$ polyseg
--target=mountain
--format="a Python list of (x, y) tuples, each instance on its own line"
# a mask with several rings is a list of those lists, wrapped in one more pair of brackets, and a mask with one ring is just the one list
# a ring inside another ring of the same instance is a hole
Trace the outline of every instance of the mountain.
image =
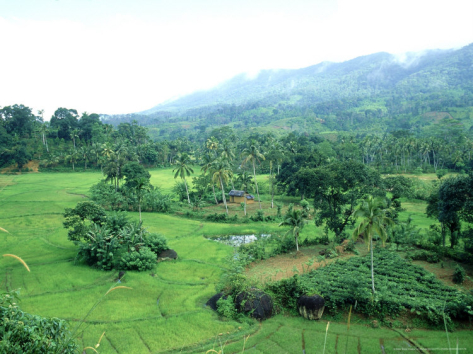
[(181, 113), (187, 110), (201, 107), (228, 104), (240, 105), (250, 101), (285, 102), (305, 104), (309, 102), (314, 104), (353, 97), (369, 98), (408, 93), (412, 95), (449, 90), (473, 91), (473, 43), (458, 50), (431, 50), (420, 53), (408, 53), (402, 57), (383, 52), (360, 57), (341, 63), (326, 62), (300, 69), (262, 70), (252, 79), (243, 73), (210, 90), (197, 92), (172, 101), (161, 104), (140, 114), (148, 115), (163, 111)]

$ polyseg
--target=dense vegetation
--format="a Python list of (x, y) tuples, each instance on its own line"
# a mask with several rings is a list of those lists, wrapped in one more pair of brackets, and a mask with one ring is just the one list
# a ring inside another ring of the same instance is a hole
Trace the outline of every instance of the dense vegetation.
[[(470, 68), (473, 45), (458, 51), (431, 52), (410, 67), (395, 63), (389, 55), (379, 54), (340, 64), (326, 64), (293, 72), (263, 72), (254, 82), (237, 78), (219, 91), (221, 99), (234, 95), (236, 101), (216, 105), (203, 93), (175, 103), (176, 110), (124, 117), (103, 117), (60, 107), (48, 122), (23, 104), (0, 108), (0, 167), (5, 167), (4, 172), (16, 174), (39, 164), (39, 171), (57, 173), (2, 175), (1, 196), (0, 225), (19, 234), (26, 247), (5, 237), (0, 242), (10, 252), (26, 252), (40, 272), (54, 279), (45, 285), (41, 277), (26, 279), (11, 267), (7, 267), (0, 309), (15, 324), (2, 332), (21, 337), (20, 322), (32, 329), (38, 321), (45, 324), (43, 332), (37, 333), (39, 345), (54, 332), (58, 341), (77, 349), (67, 332), (55, 331), (63, 322), (49, 318), (62, 297), (74, 298), (77, 303), (59, 313), (70, 322), (85, 316), (84, 308), (102, 298), (109, 281), (117, 280), (116, 271), (130, 271), (130, 282), (141, 289), (134, 299), (121, 298), (126, 305), (122, 311), (111, 305), (91, 317), (90, 328), (80, 333), (82, 344), (109, 326), (116, 326), (106, 350), (157, 351), (194, 346), (221, 331), (254, 333), (254, 323), (238, 315), (233, 300), (243, 291), (258, 286), (273, 295), (279, 310), (295, 311), (297, 295), (318, 293), (324, 296), (332, 319), (337, 319), (353, 305), (355, 313), (387, 321), (407, 312), (436, 327), (447, 325), (450, 330), (471, 317), (472, 296), (438, 282), (433, 275), (408, 263), (411, 259), (437, 263), (454, 259), (457, 263), (452, 279), (457, 285), (469, 280), (464, 266), (473, 263), (473, 164), (471, 127), (473, 123), (473, 91)], [(307, 270), (317, 261), (320, 269), (274, 283), (255, 282), (244, 274), (249, 263), (315, 247), (322, 252), (305, 263)], [(235, 249), (203, 238), (217, 239), (239, 233), (264, 235), (255, 242)], [(226, 294), (219, 306), (219, 314), (239, 321), (226, 322), (201, 307), (216, 289)], [(354, 243), (359, 236), (363, 236), (372, 255), (326, 264), (344, 251), (358, 253), (361, 248)], [(43, 317), (28, 314), (12, 303), (11, 291), (22, 286), (26, 294), (26, 309), (41, 309)], [(246, 191), (254, 195), (254, 204), (229, 204), (228, 193), (233, 189)], [(168, 242), (183, 258), (176, 262), (156, 265), (157, 254), (168, 248)], [(402, 172), (422, 176), (435, 173), (435, 180), (407, 177)], [(139, 330), (128, 339), (129, 323), (138, 323)], [(182, 340), (180, 327), (192, 328), (198, 328)], [(412, 217), (407, 215), (405, 205), (419, 205)], [(153, 340), (158, 332), (167, 336), (165, 342)], [(57, 265), (71, 273), (57, 274)], [(269, 92), (265, 87), (270, 78), (274, 84)], [(170, 324), (175, 333), (162, 329)], [(29, 205), (29, 198), (42, 207)], [(2, 337), (2, 346), (11, 344)]]

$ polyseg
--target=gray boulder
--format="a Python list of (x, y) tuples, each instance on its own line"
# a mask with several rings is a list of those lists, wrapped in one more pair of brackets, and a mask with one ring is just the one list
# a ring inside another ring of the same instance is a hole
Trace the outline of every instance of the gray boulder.
[(235, 306), (238, 312), (242, 312), (248, 314), (252, 317), (260, 321), (264, 320), (271, 317), (273, 312), (273, 303), (271, 297), (262, 291), (258, 289), (253, 288), (239, 294), (235, 300)]
[(325, 303), (324, 298), (318, 295), (308, 296), (303, 295), (297, 300), (297, 304), (299, 312), (304, 318), (311, 320), (317, 320), (321, 318), (324, 310), (324, 305)]
[(178, 257), (177, 253), (173, 250), (171, 249), (169, 249), (162, 252), (158, 255), (158, 261), (169, 260), (174, 260), (178, 258)]

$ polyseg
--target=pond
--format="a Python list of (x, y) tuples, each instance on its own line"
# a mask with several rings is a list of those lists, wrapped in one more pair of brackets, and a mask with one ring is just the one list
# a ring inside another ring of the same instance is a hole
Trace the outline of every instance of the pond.
[(262, 238), (266, 238), (271, 236), (271, 234), (262, 234), (258, 235), (253, 234), (249, 235), (226, 235), (214, 237), (206, 237), (209, 239), (222, 243), (232, 246), (237, 247), (243, 244), (248, 244)]

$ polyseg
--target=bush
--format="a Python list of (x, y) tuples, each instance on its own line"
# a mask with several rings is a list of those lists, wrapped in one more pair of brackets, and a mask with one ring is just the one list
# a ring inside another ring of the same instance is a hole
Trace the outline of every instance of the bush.
[(406, 258), (408, 258), (412, 260), (419, 260), (426, 261), (430, 263), (437, 263), (440, 261), (440, 257), (437, 253), (424, 250), (419, 250), (408, 254)]
[(260, 222), (265, 220), (264, 216), (264, 212), (262, 210), (258, 210), (255, 215), (250, 216), (251, 221)]
[(272, 283), (267, 284), (265, 290), (271, 293), (276, 305), (289, 310), (294, 314), (298, 313), (297, 305), (297, 301), (300, 296), (305, 295), (309, 293), (309, 288), (300, 282), (297, 274), (292, 277), (293, 278), (284, 279), (280, 281)]
[(230, 296), (222, 296), (217, 302), (217, 311), (220, 315), (230, 319), (236, 319), (238, 314), (232, 297)]
[(407, 309), (429, 321), (432, 325), (443, 326), (444, 316), (449, 324), (452, 319), (464, 320), (468, 318), (470, 309), (473, 304), (473, 296), (465, 294), (443, 284), (431, 273), (420, 267), (408, 264), (395, 253), (382, 249), (377, 249), (374, 255), (376, 293), (374, 297), (371, 288), (370, 256), (354, 257), (347, 260), (342, 260), (302, 275), (298, 277), (298, 284), (288, 280), (280, 281), (271, 285), (271, 290), (285, 307), (292, 310), (294, 305), (292, 301), (294, 292), (299, 291), (299, 287), (308, 288), (324, 297), (326, 309), (333, 314), (339, 314), (340, 310), (344, 311), (351, 305), (357, 304), (356, 311), (362, 314), (382, 319), (386, 316), (392, 317), (400, 314), (403, 310)]
[(0, 333), (0, 353), (36, 353), (41, 354), (54, 353), (73, 354), (78, 353), (78, 345), (73, 341), (72, 336), (65, 321), (57, 318), (47, 318), (23, 312), (16, 304), (17, 300), (17, 292), (8, 292), (4, 294), (0, 294), (0, 318), (2, 319)]
[(138, 250), (140, 251), (135, 251), (123, 254), (120, 261), (120, 269), (127, 270), (131, 270), (144, 271), (152, 269), (156, 263), (156, 254), (152, 250), (147, 247), (143, 247)]
[(459, 265), (458, 264), (455, 268), (453, 275), (453, 282), (458, 284), (462, 284), (464, 281), (466, 274), (464, 268)]
[(167, 242), (164, 236), (154, 233), (150, 233), (145, 239), (145, 246), (147, 247), (154, 253), (158, 256), (160, 254), (164, 251), (169, 249)]

